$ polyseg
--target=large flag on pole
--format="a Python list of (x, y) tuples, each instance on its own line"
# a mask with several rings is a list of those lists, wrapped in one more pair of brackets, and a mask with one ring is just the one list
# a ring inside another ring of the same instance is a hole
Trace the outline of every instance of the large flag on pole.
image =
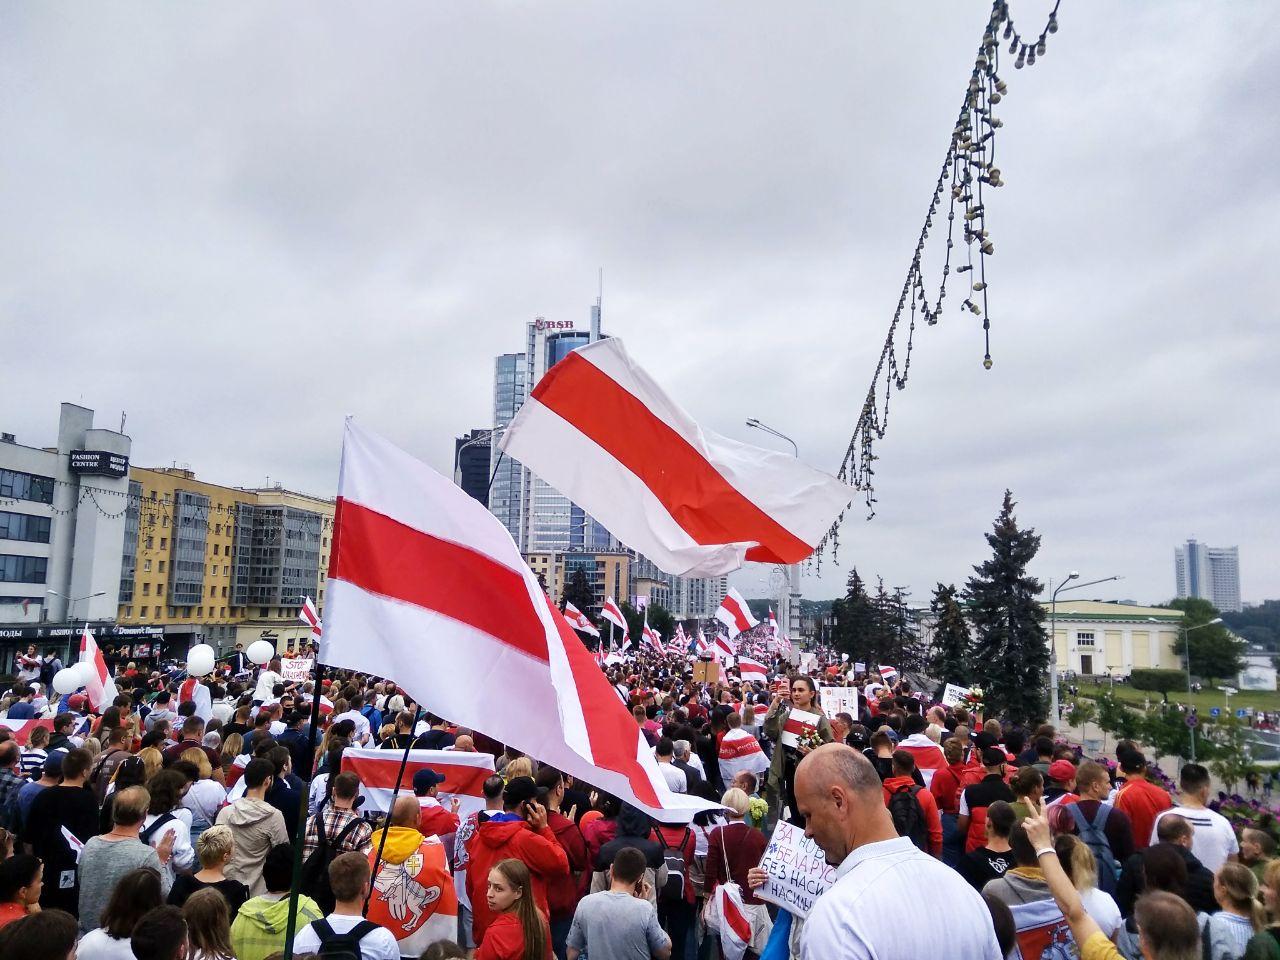
[(310, 596), (305, 596), (299, 612), (299, 619), (311, 626), (311, 642), (319, 642), (322, 635), (322, 624), (317, 609), (313, 600)]
[(730, 588), (713, 616), (729, 630), (730, 636), (734, 636), (753, 628), (758, 625), (758, 621), (753, 616), (746, 601), (735, 588)]
[(577, 630), (598, 638), (600, 634), (598, 629), (591, 623), (590, 619), (571, 603), (566, 601), (563, 613), (570, 626)]
[(86, 622), (82, 633), (80, 647), (80, 658), (83, 681), (90, 708), (93, 712), (100, 712), (112, 704), (117, 695), (118, 691), (101, 651), (98, 647)]
[(589, 652), (539, 586), (501, 522), (451, 482), (384, 439), (346, 421), (326, 604), (323, 661), (331, 665), (391, 677), (418, 701), (430, 704), (432, 711), (536, 757), (664, 820), (687, 818), (689, 811), (715, 807), (706, 801), (670, 791), (641, 732)]
[(737, 570), (746, 560), (790, 564), (808, 558), (852, 497), (852, 488), (786, 454), (734, 441), (701, 429), (627, 354), (620, 339), (610, 337), (579, 349), (552, 367), (536, 386), (502, 437), (500, 447), (593, 516), (623, 542), (645, 555), (668, 574), (709, 577)]
[(629, 637), (629, 629), (625, 617), (612, 596), (606, 598), (601, 610), (601, 614), (602, 618), (612, 623), (623, 631), (624, 640)]
[(768, 669), (765, 664), (747, 657), (738, 657), (738, 665), (742, 681), (752, 681), (767, 682), (768, 676)]

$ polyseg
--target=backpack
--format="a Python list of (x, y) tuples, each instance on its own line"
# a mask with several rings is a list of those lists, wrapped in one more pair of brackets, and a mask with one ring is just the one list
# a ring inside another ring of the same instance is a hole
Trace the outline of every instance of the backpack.
[(139, 833), (139, 841), (149, 844), (152, 836), (153, 836), (168, 823), (177, 819), (173, 813), (169, 812), (159, 816), (154, 823)]
[(686, 884), (691, 882), (686, 875), (689, 868), (682, 851), (691, 837), (691, 832), (687, 827), (677, 849), (667, 844), (661, 832), (655, 829), (658, 841), (662, 843), (664, 860), (667, 868), (667, 879), (657, 894), (658, 904), (671, 904), (683, 902), (686, 897)]
[(313, 899), (325, 914), (333, 912), (335, 901), (329, 882), (329, 866), (342, 850), (345, 841), (361, 822), (359, 817), (353, 818), (331, 843), (325, 832), (323, 813), (318, 811), (316, 815), (317, 845), (302, 865), (300, 888), (302, 892)]
[(316, 956), (330, 960), (362, 960), (360, 942), (366, 935), (380, 926), (368, 920), (362, 920), (349, 931), (341, 934), (334, 931), (326, 918), (312, 922), (312, 927), (316, 934), (320, 944)]
[(1106, 803), (1101, 803), (1093, 822), (1088, 821), (1076, 802), (1066, 806), (1075, 821), (1080, 839), (1088, 846), (1095, 858), (1097, 870), (1097, 888), (1112, 895), (1117, 891), (1120, 869), (1104, 831), (1112, 806)]
[(923, 851), (928, 852), (928, 832), (923, 809), (916, 795), (924, 788), (914, 785), (899, 787), (889, 798), (888, 809), (894, 824), (895, 829), (899, 836), (908, 837), (917, 848)]

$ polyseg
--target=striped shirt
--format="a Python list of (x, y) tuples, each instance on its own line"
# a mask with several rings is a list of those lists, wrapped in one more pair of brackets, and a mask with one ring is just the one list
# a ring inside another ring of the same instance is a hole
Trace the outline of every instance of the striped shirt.
[(30, 779), (40, 779), (42, 772), (42, 768), (48, 756), (47, 751), (39, 748), (27, 748), (22, 751), (20, 762), (21, 771), (24, 776)]

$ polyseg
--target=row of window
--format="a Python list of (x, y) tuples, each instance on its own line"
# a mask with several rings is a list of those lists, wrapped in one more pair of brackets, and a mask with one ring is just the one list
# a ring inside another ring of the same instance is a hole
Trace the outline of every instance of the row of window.
[(53, 478), (0, 468), (0, 497), (10, 498), (48, 504), (52, 504), (53, 500), (54, 482)]
[(4, 511), (0, 511), (0, 539), (6, 539), (42, 543), (50, 543), (51, 518)]
[(46, 583), (48, 558), (38, 557), (7, 555), (0, 555), (0, 582), (37, 583)]
[[(149, 619), (154, 609), (154, 615), (157, 619), (163, 615), (171, 619), (190, 618), (194, 615), (197, 619), (205, 617), (206, 606), (157, 606), (143, 605), (139, 607), (139, 619)], [(221, 606), (208, 606), (208, 617), (216, 619), (228, 619), (228, 609), (233, 619), (240, 619), (247, 613), (241, 608)], [(291, 619), (297, 612), (292, 608), (276, 608), (273, 615), (272, 608), (261, 607), (257, 609), (259, 619), (267, 619), (273, 616), (278, 619)], [(123, 609), (123, 618), (130, 621), (134, 616), (134, 606), (126, 605)], [(318, 602), (323, 602), (323, 590), (319, 590), (317, 598)]]

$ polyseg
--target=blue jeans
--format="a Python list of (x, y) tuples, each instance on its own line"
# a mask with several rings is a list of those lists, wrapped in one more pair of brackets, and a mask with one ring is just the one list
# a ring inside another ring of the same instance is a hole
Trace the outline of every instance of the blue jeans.
[(550, 928), (553, 951), (558, 960), (565, 960), (567, 949), (566, 941), (572, 925), (572, 917), (550, 920)]
[(964, 839), (958, 832), (956, 815), (943, 812), (941, 816), (942, 834), (942, 862), (948, 866), (956, 867), (964, 854)]

